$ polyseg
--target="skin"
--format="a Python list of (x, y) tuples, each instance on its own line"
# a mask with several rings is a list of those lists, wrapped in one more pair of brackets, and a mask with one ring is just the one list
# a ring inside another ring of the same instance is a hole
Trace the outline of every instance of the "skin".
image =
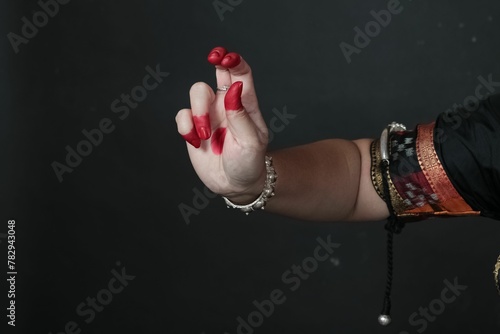
[[(371, 138), (349, 140), (333, 138), (268, 152), (268, 129), (260, 111), (250, 66), (243, 57), (222, 47), (216, 47), (208, 53), (207, 60), (215, 69), (217, 87), (230, 86), (228, 91), (216, 91), (209, 85), (203, 82), (196, 82), (190, 89), (190, 108), (181, 109), (176, 116), (177, 130), (186, 141), (190, 160), (197, 174), (205, 185), (212, 191), (228, 198), (236, 204), (247, 204), (256, 199), (262, 191), (266, 175), (264, 160), (266, 155), (272, 156), (275, 169), (278, 175), (274, 196), (267, 203), (265, 211), (297, 219), (313, 221), (376, 221), (386, 219), (389, 214), (385, 202), (378, 196), (371, 182), (370, 169), (371, 160), (370, 153)], [(199, 124), (211, 125), (209, 139)], [(200, 141), (198, 146), (197, 135)]]

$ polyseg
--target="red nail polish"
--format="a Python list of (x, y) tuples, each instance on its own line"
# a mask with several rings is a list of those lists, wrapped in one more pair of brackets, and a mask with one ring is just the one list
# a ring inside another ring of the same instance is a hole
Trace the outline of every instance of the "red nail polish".
[(210, 63), (214, 65), (219, 65), (222, 63), (221, 62), (226, 55), (227, 54), (227, 50), (223, 47), (214, 47), (216, 48), (212, 49), (207, 58)]
[(243, 108), (241, 100), (241, 96), (243, 87), (243, 83), (240, 81), (233, 83), (227, 92), (224, 100), (226, 112), (230, 110), (235, 111), (242, 110)]
[(200, 116), (193, 116), (193, 121), (198, 132), (198, 135), (201, 140), (205, 140), (209, 138), (210, 138), (211, 133), (210, 132), (211, 128), (210, 124), (209, 115), (207, 112), (207, 114)]
[(227, 131), (227, 128), (219, 128), (214, 131), (211, 141), (211, 146), (213, 153), (217, 155), (221, 155), (223, 150), (224, 142)]
[(200, 127), (198, 131), (199, 131), (199, 133), (200, 139), (205, 140), (209, 138), (210, 138), (210, 131), (205, 127)]
[(226, 54), (224, 58), (223, 59), (222, 58), (221, 65), (227, 68), (233, 68), (240, 64), (241, 60), (240, 54), (232, 52), (227, 54)]
[(199, 138), (195, 128), (194, 128), (187, 134), (182, 136), (186, 141), (196, 148), (198, 148), (201, 146), (201, 142), (200, 138)]

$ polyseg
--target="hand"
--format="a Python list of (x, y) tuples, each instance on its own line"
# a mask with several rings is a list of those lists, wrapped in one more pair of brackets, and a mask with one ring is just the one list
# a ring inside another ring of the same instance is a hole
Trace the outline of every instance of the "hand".
[(190, 94), (191, 109), (182, 109), (177, 113), (176, 120), (178, 131), (186, 141), (190, 160), (197, 174), (205, 185), (213, 192), (229, 198), (236, 203), (246, 204), (257, 198), (263, 190), (266, 175), (265, 162), (265, 155), (268, 143), (268, 130), (259, 108), (257, 97), (255, 91), (251, 69), (245, 60), (238, 54), (233, 52), (229, 53), (222, 47), (216, 47), (208, 54), (208, 62), (215, 66), (217, 87), (231, 86), (227, 91), (214, 91), (212, 87), (203, 82), (197, 82), (191, 87)]

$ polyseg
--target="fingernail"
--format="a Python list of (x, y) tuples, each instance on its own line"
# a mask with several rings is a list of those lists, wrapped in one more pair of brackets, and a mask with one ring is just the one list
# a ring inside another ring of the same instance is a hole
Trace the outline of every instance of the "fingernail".
[(194, 127), (189, 134), (183, 135), (182, 136), (187, 142), (193, 146), (193, 147), (198, 148), (201, 146), (201, 141)]
[(229, 53), (222, 59), (221, 64), (223, 66), (227, 68), (231, 68), (235, 67), (240, 64), (241, 60), (241, 58), (239, 54), (237, 53), (231, 52), (233, 53)]
[(197, 128), (198, 135), (201, 140), (205, 140), (211, 137), (211, 131), (209, 114), (207, 113), (201, 116), (194, 116), (193, 119), (196, 130)]
[(216, 48), (212, 49), (207, 58), (210, 63), (214, 65), (220, 65), (223, 59), (225, 55), (226, 57), (227, 51), (224, 47), (214, 47)]
[(199, 129), (199, 133), (200, 139), (205, 140), (209, 138), (210, 138), (210, 132), (206, 127), (202, 127), (200, 128)]
[(224, 102), (225, 104), (225, 108), (227, 111), (231, 110), (235, 111), (243, 109), (243, 106), (241, 100), (241, 96), (243, 87), (243, 83), (240, 81), (233, 83), (227, 92), (225, 96)]

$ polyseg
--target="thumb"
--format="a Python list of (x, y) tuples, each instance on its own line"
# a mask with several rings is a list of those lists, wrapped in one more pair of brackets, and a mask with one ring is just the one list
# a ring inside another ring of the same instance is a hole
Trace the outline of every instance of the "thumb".
[(243, 88), (243, 84), (240, 80), (233, 83), (226, 93), (224, 100), (224, 103), (226, 111), (226, 117), (228, 121), (228, 127), (233, 136), (238, 143), (247, 143), (259, 142), (259, 134), (256, 126), (242, 104), (241, 100), (241, 96)]

